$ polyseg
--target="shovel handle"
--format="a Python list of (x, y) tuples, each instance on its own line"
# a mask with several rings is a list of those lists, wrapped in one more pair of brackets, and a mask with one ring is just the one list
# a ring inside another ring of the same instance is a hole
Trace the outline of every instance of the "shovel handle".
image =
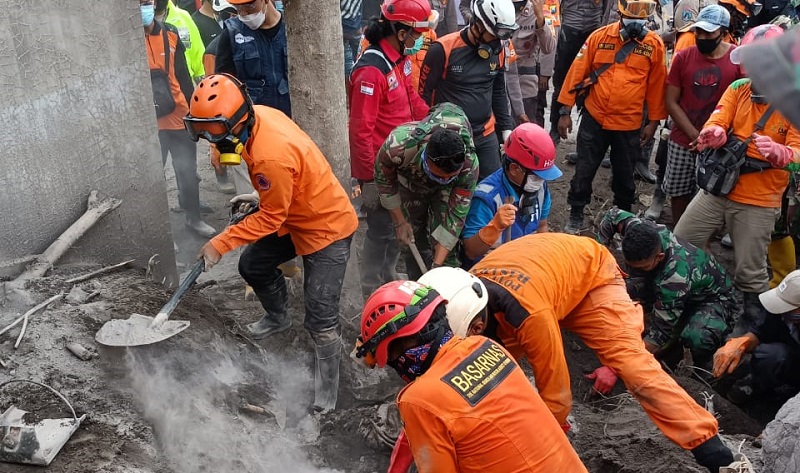
[(419, 268), (424, 275), (428, 270), (420, 253), (417, 247), (413, 241), (409, 243), (409, 247), (412, 254)]
[[(504, 230), (503, 235), (503, 243), (507, 243), (507, 242), (511, 241), (511, 225)], [(514, 202), (514, 197), (510, 196), (506, 196), (504, 200), (504, 204), (513, 204)]]
[(166, 320), (175, 308), (182, 297), (195, 282), (204, 269), (204, 261), (202, 258), (197, 260), (172, 296), (159, 312), (159, 318), (164, 317), (162, 322)]

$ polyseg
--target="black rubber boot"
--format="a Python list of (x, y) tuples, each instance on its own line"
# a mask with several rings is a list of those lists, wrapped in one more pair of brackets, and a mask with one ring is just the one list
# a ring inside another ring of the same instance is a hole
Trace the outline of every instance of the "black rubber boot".
[(282, 332), (291, 327), (291, 320), (288, 314), (288, 292), (285, 280), (283, 275), (281, 275), (263, 291), (258, 291), (257, 295), (266, 312), (265, 316), (257, 322), (247, 325), (247, 330), (250, 336), (254, 339), (260, 339), (270, 335)]
[(319, 332), (309, 332), (314, 342), (315, 350), (315, 393), (314, 408), (317, 412), (335, 409), (338, 396), (339, 370), (342, 348), (342, 339), (337, 328)]
[(709, 439), (699, 446), (691, 450), (694, 457), (698, 464), (708, 469), (712, 473), (718, 473), (720, 468), (729, 466), (734, 460), (733, 454), (729, 448), (723, 443), (718, 435)]

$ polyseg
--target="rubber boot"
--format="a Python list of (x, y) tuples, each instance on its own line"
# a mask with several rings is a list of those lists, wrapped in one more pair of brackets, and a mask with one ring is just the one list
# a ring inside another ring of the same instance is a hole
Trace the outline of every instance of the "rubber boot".
[(650, 206), (645, 213), (645, 218), (654, 221), (658, 220), (663, 210), (664, 204), (666, 199), (666, 195), (662, 189), (666, 166), (667, 140), (660, 138), (656, 156), (657, 171), (656, 174), (656, 184), (652, 202)]
[(694, 457), (698, 464), (708, 469), (712, 473), (718, 473), (720, 468), (727, 467), (734, 462), (734, 457), (731, 451), (722, 441), (717, 434), (697, 447), (691, 450)]
[(772, 277), (769, 283), (771, 289), (777, 287), (786, 276), (796, 268), (796, 259), (794, 243), (790, 235), (785, 237), (772, 241), (768, 247), (768, 255), (769, 261), (772, 271)]
[(342, 347), (342, 338), (337, 328), (319, 332), (310, 332), (315, 348), (315, 388), (314, 409), (318, 412), (335, 409), (338, 395), (339, 375), (339, 369)]
[(649, 155), (644, 156), (637, 161), (634, 166), (634, 175), (638, 177), (644, 181), (652, 184), (657, 181), (656, 176), (651, 172), (649, 168), (649, 163), (650, 159)]
[(246, 329), (251, 338), (256, 339), (264, 338), (270, 335), (282, 332), (291, 327), (291, 320), (288, 314), (288, 292), (285, 280), (283, 275), (281, 275), (263, 291), (257, 291), (257, 296), (266, 312), (266, 314), (257, 322), (247, 325)]

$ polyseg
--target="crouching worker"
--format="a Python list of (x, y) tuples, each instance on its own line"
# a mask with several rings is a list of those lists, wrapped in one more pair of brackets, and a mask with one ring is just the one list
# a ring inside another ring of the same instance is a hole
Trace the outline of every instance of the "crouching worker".
[(548, 231), (547, 222), (551, 204), (551, 195), (546, 182), (561, 177), (562, 173), (555, 164), (556, 150), (548, 132), (538, 125), (526, 122), (514, 129), (505, 144), (502, 167), (480, 182), (475, 190), (461, 237), (464, 251), (461, 267), (468, 269), (490, 250), (507, 241), (529, 234)]
[(644, 337), (645, 345), (650, 352), (666, 356), (675, 349), (682, 355), (682, 348), (689, 348), (695, 365), (710, 370), (713, 354), (721, 345), (734, 326), (740, 311), (737, 302), (736, 290), (728, 273), (709, 253), (677, 237), (664, 226), (640, 219), (631, 213), (614, 208), (604, 215), (598, 230), (598, 241), (607, 246), (612, 242), (615, 234), (622, 235), (622, 251), (629, 275), (638, 284), (628, 284), (628, 292), (634, 300), (648, 299), (646, 292), (652, 291), (652, 317), (646, 318)]
[[(642, 310), (628, 297), (622, 275), (612, 254), (600, 244), (587, 238), (557, 233), (545, 233), (525, 236), (500, 246), (473, 267), (471, 276), (463, 272), (446, 274), (439, 267), (425, 274), (425, 281), (447, 298), (448, 318), (463, 317), (467, 310), (480, 315), (482, 303), (474, 297), (480, 292), (487, 292), (485, 305), (488, 310), (484, 333), (501, 343), (517, 358), (526, 356), (533, 369), (538, 392), (558, 423), (568, 430), (566, 419), (572, 407), (572, 396), (561, 331), (567, 329), (580, 337), (606, 367), (599, 368), (594, 375), (599, 383), (609, 377), (615, 383), (617, 374), (658, 428), (671, 440), (683, 448), (692, 452), (697, 462), (713, 473), (735, 461), (731, 452), (719, 439), (717, 420), (689, 396), (647, 351), (642, 340), (643, 322)], [(478, 328), (473, 315), (464, 320), (454, 326)], [(460, 288), (454, 286), (457, 279), (461, 281)]]
[(219, 261), (222, 255), (246, 244), (239, 261), (239, 273), (254, 291), (266, 312), (262, 319), (247, 326), (248, 335), (258, 339), (287, 330), (291, 324), (288, 308), (288, 293), (283, 274), (277, 266), (299, 255), (303, 257), (304, 275), (305, 325), (314, 343), (316, 356), (315, 409), (334, 409), (337, 397), (341, 343), (339, 315), (339, 302), (352, 236), (359, 223), (347, 194), (334, 175), (328, 162), (309, 136), (281, 111), (267, 106), (253, 105), (245, 86), (234, 77), (226, 74), (217, 74), (204, 78), (195, 90), (190, 102), (189, 115), (184, 118), (186, 129), (196, 142), (201, 137), (216, 145), (224, 161), (245, 160), (255, 192), (238, 196), (231, 201), (257, 204), (258, 211), (229, 227), (202, 247), (199, 256), (204, 259), (207, 271)]
[(416, 466), (420, 473), (545, 472), (587, 472), (559, 426), (510, 354), (497, 343), (483, 337), (455, 338), (446, 318), (446, 301), (433, 289), (413, 281), (393, 281), (381, 287), (366, 301), (361, 322), (361, 332), (354, 354), (369, 367), (391, 366), (408, 385), (398, 394), (397, 403)]
[(760, 301), (768, 313), (759, 324), (745, 327), (746, 333), (740, 337), (731, 338), (714, 356), (714, 376), (718, 377), (734, 372), (741, 364), (743, 369), (727, 393), (727, 397), (736, 404), (744, 403), (768, 393), (787, 384), (792, 388), (790, 395), (796, 394), (800, 389), (800, 269), (789, 274), (778, 286), (759, 295)]

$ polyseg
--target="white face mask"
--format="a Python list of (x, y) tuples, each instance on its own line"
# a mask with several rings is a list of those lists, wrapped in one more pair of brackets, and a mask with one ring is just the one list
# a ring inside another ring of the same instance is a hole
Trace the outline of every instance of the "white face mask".
[(264, 23), (266, 19), (266, 15), (264, 11), (247, 15), (240, 15), (239, 18), (246, 26), (252, 30), (256, 30), (260, 28)]
[(545, 181), (541, 178), (533, 174), (528, 174), (523, 190), (528, 193), (534, 193), (539, 191), (542, 187)]

